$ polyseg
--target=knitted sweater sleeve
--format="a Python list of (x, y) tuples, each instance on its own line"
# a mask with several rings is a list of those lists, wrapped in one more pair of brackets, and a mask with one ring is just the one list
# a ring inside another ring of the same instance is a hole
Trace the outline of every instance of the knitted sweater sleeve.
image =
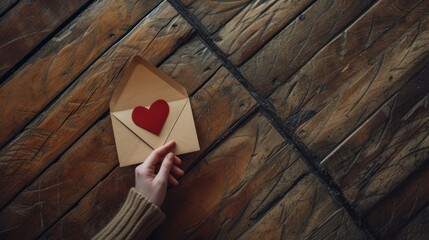
[(93, 239), (97, 240), (100, 239), (133, 239), (137, 233), (145, 238), (162, 222), (165, 216), (159, 208), (134, 188), (131, 188), (124, 204), (120, 210), (107, 226), (96, 235)]

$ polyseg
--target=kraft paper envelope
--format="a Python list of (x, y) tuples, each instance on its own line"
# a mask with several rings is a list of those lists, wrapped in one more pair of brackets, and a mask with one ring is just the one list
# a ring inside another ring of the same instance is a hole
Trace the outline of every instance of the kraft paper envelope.
[[(186, 89), (140, 56), (135, 56), (125, 70), (119, 83), (112, 96), (110, 103), (111, 118), (120, 165), (120, 167), (143, 162), (150, 153), (154, 150), (172, 139), (177, 143), (174, 152), (177, 155), (200, 150), (189, 98)], [(134, 108), (138, 106), (143, 106), (147, 108), (158, 99), (163, 99), (169, 104), (169, 113), (160, 133), (156, 135), (136, 125), (133, 121), (131, 115)]]

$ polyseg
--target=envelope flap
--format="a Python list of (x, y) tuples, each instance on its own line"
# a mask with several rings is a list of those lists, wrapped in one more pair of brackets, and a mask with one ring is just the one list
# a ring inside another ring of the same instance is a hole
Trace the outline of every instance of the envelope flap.
[(175, 125), (167, 139), (166, 142), (172, 140), (176, 141), (175, 153), (178, 154), (186, 153), (194, 151), (200, 150), (199, 143), (196, 130), (192, 112), (190, 101), (188, 101)]
[(110, 104), (110, 108), (112, 112), (132, 109), (138, 105), (144, 106), (148, 106), (158, 99), (162, 99), (168, 102), (171, 102), (188, 98), (188, 96), (185, 88), (179, 84), (153, 65), (139, 56), (135, 56), (128, 65), (125, 70), (118, 85), (113, 93)]
[(121, 167), (142, 162), (153, 150), (153, 149), (132, 132), (115, 117), (111, 116), (112, 125), (115, 136), (115, 141), (120, 164)]
[(190, 99), (186, 98), (181, 100), (169, 102), (168, 103), (170, 111), (162, 129), (159, 135), (156, 135), (138, 126), (133, 122), (132, 117), (131, 118), (133, 109), (130, 109), (114, 112), (111, 114), (115, 117), (142, 140), (154, 149), (164, 144), (170, 134), (183, 110), (189, 100)]

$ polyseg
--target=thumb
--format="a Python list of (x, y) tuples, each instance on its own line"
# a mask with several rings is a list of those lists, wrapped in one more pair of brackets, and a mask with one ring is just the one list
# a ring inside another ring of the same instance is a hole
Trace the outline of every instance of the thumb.
[(156, 180), (167, 183), (169, 174), (170, 174), (170, 171), (173, 165), (173, 160), (174, 154), (172, 153), (168, 153), (163, 160), (161, 166), (157, 175), (155, 178)]

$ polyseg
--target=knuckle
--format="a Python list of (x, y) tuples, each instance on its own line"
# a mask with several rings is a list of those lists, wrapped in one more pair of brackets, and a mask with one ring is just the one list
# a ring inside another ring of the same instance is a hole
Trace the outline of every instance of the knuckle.
[(135, 172), (136, 176), (140, 176), (144, 175), (144, 169), (142, 168), (137, 167), (135, 170)]

